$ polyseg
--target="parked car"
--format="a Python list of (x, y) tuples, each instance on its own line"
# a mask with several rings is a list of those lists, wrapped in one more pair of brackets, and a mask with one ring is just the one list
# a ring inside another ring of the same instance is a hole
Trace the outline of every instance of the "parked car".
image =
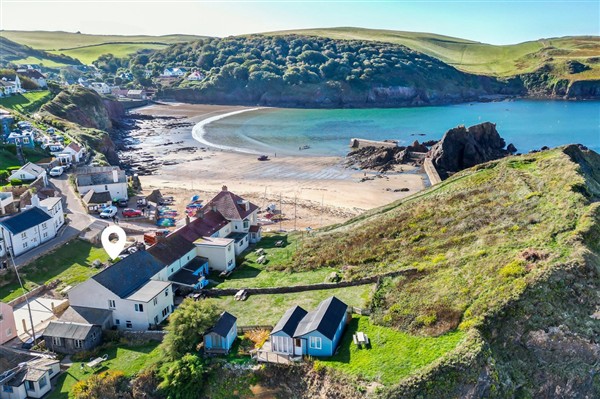
[(122, 207), (124, 208), (128, 206), (128, 200), (126, 199), (120, 199), (117, 201), (117, 205), (118, 207)]
[(130, 208), (127, 208), (122, 211), (122, 213), (123, 217), (127, 218), (132, 217), (137, 217), (142, 216), (142, 212), (139, 210), (134, 209)]
[(64, 168), (61, 166), (56, 166), (50, 170), (49, 175), (53, 177), (58, 177), (62, 175), (64, 171)]
[(100, 218), (111, 218), (117, 215), (118, 210), (117, 207), (113, 206), (107, 206), (100, 214)]

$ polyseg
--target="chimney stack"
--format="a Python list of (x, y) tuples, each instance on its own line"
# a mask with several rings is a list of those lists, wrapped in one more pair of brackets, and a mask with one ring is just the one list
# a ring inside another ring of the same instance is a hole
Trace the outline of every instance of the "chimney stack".
[(119, 179), (118, 175), (118, 171), (117, 169), (113, 169), (112, 171), (113, 181), (114, 183), (118, 183)]
[(228, 187), (225, 185), (222, 186), (222, 191), (228, 191)]
[(245, 201), (245, 210), (248, 211), (250, 210), (250, 206), (249, 201)]
[(33, 194), (31, 197), (31, 202), (32, 206), (40, 208), (40, 203), (39, 198), (37, 194)]
[(190, 221), (190, 217), (186, 215), (185, 221), (185, 225), (189, 225)]

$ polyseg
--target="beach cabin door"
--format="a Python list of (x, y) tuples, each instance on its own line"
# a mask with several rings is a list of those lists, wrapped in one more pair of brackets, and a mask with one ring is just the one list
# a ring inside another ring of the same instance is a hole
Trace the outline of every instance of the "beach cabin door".
[(302, 351), (302, 339), (298, 338), (295, 338), (294, 341), (294, 349), (293, 354), (296, 355), (300, 356), (303, 354)]

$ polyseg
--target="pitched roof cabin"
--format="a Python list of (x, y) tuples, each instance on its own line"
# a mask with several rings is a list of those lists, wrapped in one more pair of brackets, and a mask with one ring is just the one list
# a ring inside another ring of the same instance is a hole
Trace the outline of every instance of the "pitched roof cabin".
[(289, 309), (278, 322), (270, 334), (271, 348), (273, 352), (286, 354), (294, 356), (308, 355), (313, 356), (330, 356), (334, 354), (348, 320), (347, 305), (333, 296), (321, 302), (315, 310), (309, 312), (298, 306)]
[(208, 331), (204, 335), (204, 348), (206, 353), (228, 353), (237, 335), (237, 318), (234, 316), (227, 312), (223, 312), (220, 316), (215, 325)]

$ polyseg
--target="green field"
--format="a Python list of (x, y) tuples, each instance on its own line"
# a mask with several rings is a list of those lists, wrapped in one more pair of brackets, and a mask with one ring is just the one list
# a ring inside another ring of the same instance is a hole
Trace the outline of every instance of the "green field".
[(239, 326), (250, 325), (275, 325), (287, 309), (296, 305), (303, 307), (307, 311), (313, 310), (321, 301), (331, 296), (335, 296), (350, 306), (365, 307), (369, 303), (374, 288), (374, 284), (369, 285), (323, 290), (284, 294), (260, 295), (251, 295), (244, 301), (235, 301), (232, 296), (222, 297), (216, 299), (217, 305), (229, 312), (237, 317), (237, 323)]
[[(151, 343), (140, 346), (131, 347), (122, 345), (110, 347), (104, 350), (100, 349), (97, 354), (99, 357), (107, 353), (108, 359), (101, 368), (95, 371), (96, 374), (102, 371), (110, 370), (117, 371), (123, 371), (126, 376), (131, 377), (143, 369), (157, 362), (160, 358), (161, 352), (158, 348), (158, 343)], [(47, 396), (47, 399), (65, 399), (74, 397), (71, 393), (73, 386), (79, 381), (87, 379), (94, 373), (88, 369), (81, 369), (81, 362), (74, 362), (72, 366), (64, 373), (57, 378), (55, 389)]]
[[(30, 290), (35, 288), (40, 285), (59, 279), (62, 284), (58, 287), (63, 287), (80, 283), (97, 273), (99, 269), (91, 267), (92, 263), (96, 260), (103, 262), (108, 261), (108, 256), (103, 248), (97, 248), (86, 242), (80, 240), (76, 240), (65, 245), (53, 252), (38, 259), (30, 264), (19, 269), (26, 289)], [(0, 301), (7, 302), (13, 300), (24, 293), (17, 281), (13, 281), (8, 284), (0, 286)]]
[(131, 54), (134, 54), (142, 50), (153, 50), (165, 48), (168, 45), (164, 44), (134, 43), (113, 43), (107, 44), (86, 46), (72, 49), (55, 51), (50, 51), (51, 53), (62, 54), (75, 58), (85, 64), (90, 64), (97, 59), (101, 55), (110, 53), (119, 58), (125, 57)]
[[(345, 373), (365, 379), (372, 380), (388, 385), (397, 383), (403, 378), (438, 359), (458, 346), (465, 335), (462, 331), (453, 332), (437, 337), (426, 337), (411, 335), (388, 328), (372, 324), (367, 316), (354, 316), (343, 336), (337, 353), (332, 358), (316, 361), (317, 365), (323, 365), (341, 370)], [(364, 332), (368, 336), (370, 343), (367, 347), (359, 348), (353, 343), (352, 336), (358, 331)]]
[[(322, 268), (314, 271), (293, 273), (285, 270), (286, 266), (291, 263), (291, 257), (300, 242), (300, 235), (266, 235), (256, 246), (252, 251), (245, 254), (243, 260), (228, 279), (219, 278), (216, 274), (209, 279), (219, 282), (215, 288), (249, 288), (280, 287), (311, 284), (323, 283), (330, 274), (337, 270), (332, 268)], [(267, 263), (260, 264), (256, 262), (258, 256), (254, 250), (262, 247), (267, 258)], [(275, 243), (280, 240), (284, 242), (284, 246), (276, 248)]]
[[(370, 40), (400, 44), (439, 59), (463, 71), (472, 73), (499, 76), (511, 76), (522, 73), (531, 72), (548, 62), (561, 66), (566, 60), (575, 59), (582, 61), (600, 55), (600, 37), (583, 36), (543, 39), (511, 45), (493, 45), (457, 38), (426, 33), (341, 27), (326, 29), (308, 29), (274, 32), (270, 32), (265, 34), (296, 34), (309, 35), (349, 40)], [(569, 76), (573, 79), (581, 79), (600, 78), (600, 66), (592, 64), (593, 69), (580, 74)]]
[[(110, 53), (118, 57), (136, 53), (138, 50), (163, 48), (171, 44), (192, 41), (200, 39), (204, 36), (183, 35), (148, 36), (142, 35), (131, 36), (113, 35), (94, 35), (65, 32), (23, 31), (3, 31), (2, 35), (8, 39), (20, 44), (29, 46), (35, 49), (47, 51), (58, 54), (62, 53), (78, 59), (84, 63), (89, 64), (103, 54)], [(42, 60), (31, 58), (14, 61), (24, 63), (42, 63), (46, 66), (55, 67), (60, 65), (47, 60)]]
[(0, 106), (10, 109), (25, 113), (34, 111), (40, 108), (45, 103), (50, 100), (51, 96), (50, 92), (46, 90), (41, 91), (35, 91), (14, 95), (7, 97), (0, 98)]

